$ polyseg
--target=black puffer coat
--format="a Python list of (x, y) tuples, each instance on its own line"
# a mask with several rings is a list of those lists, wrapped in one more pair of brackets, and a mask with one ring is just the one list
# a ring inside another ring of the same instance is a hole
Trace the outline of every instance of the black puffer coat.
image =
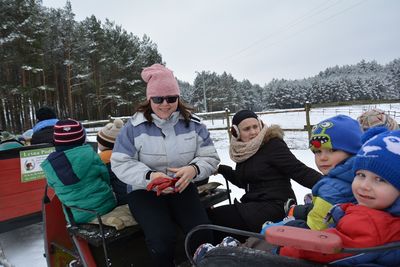
[[(292, 179), (305, 187), (310, 188), (321, 178), (322, 174), (304, 164), (294, 156), (283, 139), (283, 131), (278, 125), (273, 125), (267, 131), (263, 143), (258, 151), (251, 157), (245, 161), (237, 164), (234, 171), (230, 166), (220, 165), (218, 171), (223, 176), (238, 187), (245, 189), (246, 192), (241, 199), (241, 203), (236, 202), (235, 204), (241, 216), (246, 221), (258, 217), (265, 218), (267, 214), (263, 215), (254, 210), (254, 202), (258, 203), (262, 206), (265, 202), (272, 202), (281, 203), (282, 207), (282, 215), (284, 215), (283, 210), (283, 203), (289, 198), (296, 198), (292, 188), (290, 180)], [(246, 205), (246, 203), (253, 203), (253, 205)]]

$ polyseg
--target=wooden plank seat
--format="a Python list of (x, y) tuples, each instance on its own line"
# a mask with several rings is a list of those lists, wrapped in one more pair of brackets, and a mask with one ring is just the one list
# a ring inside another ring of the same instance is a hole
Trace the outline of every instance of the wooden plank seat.
[[(68, 232), (72, 235), (77, 236), (87, 241), (88, 243), (97, 247), (101, 246), (103, 241), (99, 226), (95, 224), (81, 224), (77, 225), (68, 227)], [(116, 230), (115, 228), (111, 226), (103, 225), (104, 234), (106, 243), (111, 243), (119, 240), (127, 236), (133, 235), (135, 233), (142, 230), (139, 225), (137, 225), (126, 227), (120, 230)]]

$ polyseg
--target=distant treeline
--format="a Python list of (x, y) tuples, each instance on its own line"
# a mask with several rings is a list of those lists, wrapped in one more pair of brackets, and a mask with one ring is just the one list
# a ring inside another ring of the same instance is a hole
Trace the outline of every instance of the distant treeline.
[[(109, 21), (101, 22), (94, 15), (80, 22), (75, 21), (71, 5), (68, 1), (63, 9), (45, 8), (40, 0), (0, 0), (0, 128), (19, 133), (32, 127), (35, 122), (35, 111), (44, 104), (54, 107), (61, 118), (70, 117), (80, 120), (92, 120), (105, 119), (109, 115), (115, 116), (130, 115), (137, 104), (145, 99), (145, 84), (140, 80), (141, 69), (154, 63), (164, 63), (156, 44), (146, 35), (140, 38)], [(314, 77), (301, 80), (273, 80), (263, 86), (252, 84), (249, 80), (237, 81), (231, 74), (203, 71), (197, 75), (193, 85), (187, 82), (179, 81), (183, 98), (195, 107), (197, 112), (204, 111), (204, 95), (206, 96), (207, 112), (228, 108), (233, 112), (243, 108), (247, 108), (259, 111), (269, 108), (289, 108), (303, 106), (306, 101), (313, 103), (323, 103), (361, 100), (400, 99), (400, 59), (396, 59), (382, 67), (374, 61), (370, 62), (362, 61), (355, 65), (329, 68)]]
[(181, 83), (186, 99), (197, 107), (204, 109), (203, 91), (203, 82), (207, 98), (207, 111), (220, 110), (228, 108), (233, 112), (243, 108), (251, 109), (258, 111), (273, 108), (281, 109), (303, 107), (307, 100), (312, 104), (319, 104), (361, 101), (400, 100), (400, 59), (395, 59), (389, 63), (383, 66), (374, 61), (368, 62), (363, 60), (355, 65), (335, 66), (322, 71), (316, 76), (300, 80), (275, 79), (262, 87), (256, 84), (251, 84), (248, 80), (240, 81), (235, 80), (232, 75), (224, 73), (220, 75), (208, 72), (202, 72), (196, 78), (193, 86), (187, 83)]

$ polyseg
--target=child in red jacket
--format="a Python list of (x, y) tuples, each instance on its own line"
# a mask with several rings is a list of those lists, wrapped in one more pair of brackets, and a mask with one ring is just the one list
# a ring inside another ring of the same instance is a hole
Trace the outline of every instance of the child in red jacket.
[[(365, 133), (363, 141), (367, 140), (358, 153), (354, 162), (355, 177), (351, 187), (358, 204), (341, 204), (333, 207), (329, 215), (333, 218), (336, 225), (332, 228), (323, 230), (337, 235), (342, 239), (343, 247), (354, 248), (359, 248), (384, 245), (393, 242), (400, 241), (400, 131), (389, 131), (383, 128), (374, 128)], [(289, 247), (281, 247), (279, 253), (281, 255), (309, 260), (317, 262), (349, 266), (355, 266), (370, 263), (386, 266), (400, 266), (400, 250), (384, 251), (354, 255), (350, 254), (325, 254), (297, 249)]]

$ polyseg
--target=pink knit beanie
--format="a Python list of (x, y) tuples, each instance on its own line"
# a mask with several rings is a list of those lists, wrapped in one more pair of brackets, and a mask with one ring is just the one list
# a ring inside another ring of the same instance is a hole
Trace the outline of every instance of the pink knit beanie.
[(147, 87), (146, 96), (148, 101), (151, 97), (158, 96), (171, 96), (180, 95), (180, 90), (177, 81), (174, 76), (172, 71), (160, 64), (154, 64), (151, 66), (143, 69), (141, 75), (143, 80), (147, 83)]

